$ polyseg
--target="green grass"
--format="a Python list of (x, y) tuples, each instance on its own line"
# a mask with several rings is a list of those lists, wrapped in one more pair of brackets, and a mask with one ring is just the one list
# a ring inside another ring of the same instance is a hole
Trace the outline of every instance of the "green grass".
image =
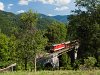
[(95, 70), (91, 71), (68, 71), (70, 70), (63, 71), (59, 70), (61, 71), (39, 71), (35, 73), (36, 72), (26, 72), (22, 71), (14, 72), (8, 72), (0, 73), (0, 75), (100, 75), (100, 70), (97, 70), (93, 71)]

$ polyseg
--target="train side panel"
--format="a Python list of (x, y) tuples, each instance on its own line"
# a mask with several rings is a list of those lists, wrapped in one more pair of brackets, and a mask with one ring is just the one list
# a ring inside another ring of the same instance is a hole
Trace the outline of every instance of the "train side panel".
[(71, 46), (71, 42), (69, 41), (67, 42), (65, 42), (65, 48), (70, 48)]
[(60, 50), (64, 48), (65, 48), (65, 44), (64, 43), (62, 44), (53, 45), (52, 50), (51, 48), (52, 52), (54, 52)]

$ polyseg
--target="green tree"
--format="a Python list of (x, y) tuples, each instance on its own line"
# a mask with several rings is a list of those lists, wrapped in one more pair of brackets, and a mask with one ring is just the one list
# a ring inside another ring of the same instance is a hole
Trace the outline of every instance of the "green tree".
[(19, 61), (22, 61), (22, 65), (24, 63), (25, 70), (27, 70), (27, 65), (29, 65), (29, 63), (34, 64), (35, 65), (35, 69), (36, 71), (36, 55), (37, 53), (42, 51), (43, 49), (44, 51), (44, 48), (47, 42), (47, 40), (48, 39), (44, 38), (43, 34), (39, 29), (38, 31), (36, 27), (37, 19), (37, 14), (32, 12), (33, 11), (29, 11), (27, 12), (23, 14), (22, 14), (21, 18), (22, 26), (22, 33), (20, 33), (19, 39), (20, 39), (18, 47), (18, 51), (19, 57), (20, 58)]
[[(74, 15), (70, 16), (69, 21), (69, 26), (68, 31), (70, 32), (69, 36), (73, 39), (79, 39), (80, 41), (80, 48), (78, 54), (79, 52), (79, 57), (80, 57), (96, 56), (97, 55), (97, 51), (99, 47), (100, 48), (98, 45), (99, 45), (99, 41), (96, 40), (99, 40), (100, 36), (100, 31), (99, 33), (100, 29), (99, 31), (100, 27), (100, 22), (99, 24), (100, 18), (99, 20), (100, 16), (100, 10), (99, 5), (100, 7), (100, 1), (98, 0), (76, 0), (76, 4), (79, 8), (78, 10), (74, 11), (75, 13)], [(81, 8), (85, 8), (86, 10), (87, 11), (81, 10)], [(96, 12), (96, 16), (95, 14)]]
[(86, 59), (84, 59), (84, 64), (87, 68), (94, 67), (97, 61), (94, 57), (89, 57)]
[[(2, 33), (0, 33), (0, 67), (5, 67), (12, 63), (15, 63), (15, 59), (14, 58), (16, 54), (15, 51), (16, 53), (15, 49), (16, 51), (15, 41), (14, 43), (15, 39), (14, 41), (10, 39), (13, 37), (8, 37), (4, 34)], [(15, 38), (13, 38), (13, 39), (14, 39)]]
[(57, 43), (60, 43), (65, 42), (66, 39), (67, 29), (65, 25), (61, 23), (54, 22), (48, 27), (47, 32), (47, 34), (46, 34), (49, 40), (49, 43), (55, 43), (53, 44)]
[(60, 60), (61, 62), (61, 66), (68, 70), (72, 69), (71, 64), (71, 60), (67, 53), (66, 53), (62, 55)]
[(17, 53), (18, 41), (16, 37), (12, 34), (10, 38), (9, 36), (9, 47), (10, 57), (9, 61), (10, 59), (10, 63), (14, 63), (17, 62)]
[(80, 8), (85, 8), (85, 9), (89, 11), (87, 12), (92, 12), (96, 10), (94, 9), (98, 9), (97, 8), (100, 3), (100, 1), (98, 0), (76, 0), (76, 6), (78, 6)]
[(0, 67), (3, 67), (9, 63), (7, 62), (9, 58), (9, 53), (10, 55), (9, 50), (8, 44), (9, 42), (9, 38), (5, 35), (2, 33), (0, 33)]

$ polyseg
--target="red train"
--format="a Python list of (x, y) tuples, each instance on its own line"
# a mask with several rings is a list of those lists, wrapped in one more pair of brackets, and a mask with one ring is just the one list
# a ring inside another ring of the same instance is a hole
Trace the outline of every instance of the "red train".
[(76, 44), (74, 43), (78, 41), (75, 40), (74, 41), (70, 41), (59, 44), (55, 44), (50, 47), (50, 52), (55, 52), (61, 50), (61, 49), (70, 48)]

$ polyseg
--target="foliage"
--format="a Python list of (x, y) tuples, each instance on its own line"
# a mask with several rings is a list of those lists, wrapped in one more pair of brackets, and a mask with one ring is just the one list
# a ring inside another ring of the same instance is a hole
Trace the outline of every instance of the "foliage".
[(57, 22), (56, 20), (48, 16), (40, 14), (38, 14), (38, 21), (36, 26), (38, 27), (36, 28), (43, 30), (48, 28), (48, 26), (49, 26), (54, 22), (56, 21)]
[(84, 64), (88, 67), (94, 67), (97, 61), (94, 57), (89, 57), (86, 59), (84, 59)]
[[(79, 8), (78, 10), (74, 11), (74, 15), (71, 15), (69, 19), (69, 24), (68, 29), (69, 35), (72, 41), (74, 39), (79, 39), (80, 41), (80, 46), (79, 50), (78, 54), (79, 52), (79, 57), (82, 58), (92, 56), (96, 56), (97, 58), (97, 52), (100, 47), (100, 46), (97, 45), (99, 45), (100, 31), (99, 33), (100, 29), (100, 22), (99, 24), (100, 18), (99, 20), (100, 16), (100, 13), (99, 15), (100, 11), (100, 7), (99, 9), (100, 1), (98, 0), (76, 0), (76, 4)], [(86, 10), (87, 11), (81, 10), (81, 7), (85, 8)], [(95, 14), (96, 12), (96, 16)]]
[[(28, 12), (23, 14), (22, 13), (21, 20), (22, 24), (23, 24), (21, 28), (22, 28), (22, 33), (20, 33), (19, 39), (18, 50), (17, 55), (18, 53), (19, 61), (21, 61), (21, 66), (24, 62), (24, 67), (26, 71), (27, 69), (27, 65), (34, 64), (35, 64), (34, 61), (36, 60), (34, 60), (36, 56), (37, 53), (42, 51), (44, 48), (46, 44), (47, 40), (47, 39), (43, 37), (43, 32), (42, 34), (41, 30), (37, 30), (35, 24), (36, 26), (37, 20), (36, 13), (34, 13), (31, 11)], [(31, 66), (29, 67), (33, 68), (35, 67)]]
[(90, 12), (95, 11), (95, 10), (100, 3), (100, 1), (98, 0), (76, 0), (76, 6), (79, 6), (81, 8), (86, 8), (86, 10), (88, 10)]
[(16, 54), (15, 53), (16, 47), (15, 43), (16, 44), (13, 39), (15, 38), (13, 37), (7, 37), (5, 34), (1, 33), (0, 34), (0, 68), (3, 67), (4, 67), (10, 64), (11, 62), (14, 63), (15, 59), (14, 58)]
[(71, 59), (68, 55), (67, 53), (65, 54), (63, 54), (60, 59), (61, 63), (60, 64), (61, 66), (68, 70), (71, 70), (72, 69), (71, 64)]
[(9, 57), (9, 53), (10, 55), (9, 50), (9, 43), (8, 45), (9, 41), (9, 38), (5, 35), (2, 33), (0, 33), (0, 67), (3, 67), (6, 63), (7, 65), (6, 61), (8, 61)]
[(1, 32), (5, 34), (10, 36), (13, 29), (14, 28), (18, 29), (18, 21), (17, 23), (18, 20), (16, 15), (12, 13), (8, 12), (0, 11), (0, 26)]
[(81, 63), (82, 61), (78, 59), (76, 60), (75, 61), (73, 65), (73, 67), (76, 71), (77, 70), (79, 69), (81, 64), (83, 63)]
[(97, 66), (100, 67), (100, 48), (98, 49), (97, 58)]
[(32, 10), (29, 10), (28, 12), (21, 14), (20, 21), (21, 19), (22, 24), (22, 28), (25, 29), (29, 30), (29, 29), (34, 27), (34, 25), (36, 25), (38, 18), (37, 19), (37, 14), (32, 12)]
[(48, 27), (46, 36), (48, 37), (49, 41), (49, 43), (60, 43), (65, 41), (66, 39), (67, 30), (65, 25), (61, 23), (53, 22), (55, 23), (53, 23)]

